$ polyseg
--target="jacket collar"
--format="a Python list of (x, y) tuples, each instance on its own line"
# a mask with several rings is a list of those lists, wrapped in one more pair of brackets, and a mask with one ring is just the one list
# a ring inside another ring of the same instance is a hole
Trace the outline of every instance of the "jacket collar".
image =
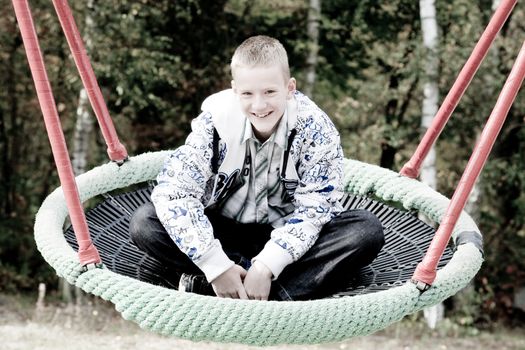
[[(229, 144), (235, 143), (239, 144), (245, 142), (246, 126), (250, 124), (242, 112), (238, 98), (231, 88), (212, 95), (205, 99), (201, 107), (202, 111), (211, 113), (214, 125), (222, 139)], [(287, 135), (296, 127), (297, 119), (297, 101), (295, 95), (287, 101), (286, 116), (287, 128), (285, 128)], [(244, 125), (245, 128), (243, 133), (231, 127), (233, 125)]]

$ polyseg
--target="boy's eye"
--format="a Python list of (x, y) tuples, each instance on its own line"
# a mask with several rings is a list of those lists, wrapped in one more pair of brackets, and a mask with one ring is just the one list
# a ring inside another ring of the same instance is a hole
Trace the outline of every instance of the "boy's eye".
[(242, 92), (241, 95), (244, 96), (251, 96), (251, 92)]
[(268, 90), (267, 93), (268, 95), (272, 95), (273, 94), (277, 92), (274, 90)]

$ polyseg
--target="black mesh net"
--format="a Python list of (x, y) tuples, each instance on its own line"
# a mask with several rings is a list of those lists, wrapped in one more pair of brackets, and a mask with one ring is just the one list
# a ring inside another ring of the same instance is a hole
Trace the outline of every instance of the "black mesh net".
[[(403, 284), (411, 278), (417, 265), (422, 259), (435, 233), (435, 229), (417, 218), (414, 213), (406, 212), (370, 198), (346, 194), (342, 201), (344, 209), (366, 209), (374, 213), (382, 223), (385, 235), (385, 244), (377, 258), (369, 265), (361, 269), (357, 275), (349, 280), (348, 288), (333, 297), (370, 293), (387, 289)], [(159, 261), (138, 249), (129, 237), (128, 228), (132, 213), (140, 206), (150, 200), (151, 186), (131, 192), (112, 196), (107, 194), (105, 200), (86, 213), (86, 217), (93, 242), (97, 248), (104, 264), (111, 271), (143, 281), (172, 288), (174, 287), (166, 277), (169, 272)], [(76, 250), (78, 249), (73, 229), (69, 227), (65, 232), (66, 241)], [(446, 265), (453, 255), (451, 248), (447, 247), (437, 268)]]

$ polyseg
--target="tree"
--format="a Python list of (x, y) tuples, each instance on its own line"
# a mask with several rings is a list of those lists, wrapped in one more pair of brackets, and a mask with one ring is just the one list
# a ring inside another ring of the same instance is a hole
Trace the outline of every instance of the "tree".
[[(422, 106), (422, 110), (421, 127), (426, 131), (432, 123), (432, 121), (438, 110), (439, 89), (438, 88), (438, 68), (439, 64), (438, 45), (438, 27), (436, 19), (436, 9), (434, 5), (434, 0), (420, 0), (420, 5), (421, 27), (423, 42), (426, 54), (425, 57), (425, 78), (423, 90), (424, 96)], [(420, 180), (433, 189), (437, 189), (436, 168), (436, 155), (435, 148), (433, 145), (422, 164), (420, 176)], [(442, 320), (444, 313), (444, 305), (441, 303), (425, 309), (424, 314), (430, 328), (435, 328), (438, 322)]]
[(307, 27), (309, 50), (307, 61), (306, 82), (304, 89), (304, 93), (308, 96), (312, 97), (313, 95), (314, 86), (316, 79), (316, 69), (318, 57), (319, 35), (319, 26), (321, 10), (321, 0), (310, 0), (310, 5), (308, 13), (308, 25)]

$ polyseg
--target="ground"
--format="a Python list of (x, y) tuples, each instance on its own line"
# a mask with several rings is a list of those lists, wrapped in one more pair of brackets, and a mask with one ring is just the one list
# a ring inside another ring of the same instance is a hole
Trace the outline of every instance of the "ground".
[[(0, 294), (0, 348), (4, 350), (49, 350), (76, 349), (81, 350), (122, 349), (161, 350), (159, 349), (220, 350), (260, 349), (256, 347), (234, 344), (198, 343), (166, 337), (147, 332), (130, 322), (123, 320), (111, 305), (96, 299), (87, 300), (82, 307), (72, 306), (68, 307), (55, 303), (37, 307), (31, 298)], [(278, 346), (265, 348), (270, 349), (297, 350), (301, 349), (318, 350), (336, 349), (369, 350), (383, 349), (398, 350), (496, 349), (500, 350), (513, 349), (525, 350), (525, 329), (510, 330), (497, 327), (497, 331), (479, 331), (474, 328), (461, 327), (449, 321), (443, 322), (437, 330), (429, 330), (417, 316), (390, 327), (371, 336), (354, 338), (345, 342), (339, 343), (305, 346)]]

